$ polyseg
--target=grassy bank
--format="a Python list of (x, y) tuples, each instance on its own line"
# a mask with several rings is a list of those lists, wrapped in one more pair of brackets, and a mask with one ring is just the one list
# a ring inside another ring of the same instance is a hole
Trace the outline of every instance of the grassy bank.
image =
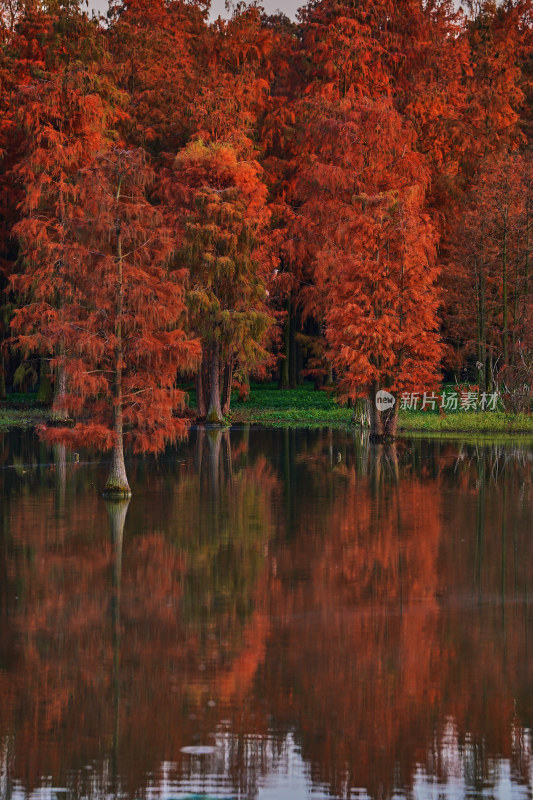
[[(352, 409), (340, 406), (331, 395), (323, 391), (315, 391), (312, 385), (305, 385), (293, 390), (280, 390), (273, 384), (253, 385), (246, 401), (234, 400), (229, 421), (233, 424), (251, 423), (257, 425), (315, 427), (327, 425), (339, 427), (350, 427), (352, 419)], [(498, 411), (459, 411), (441, 415), (437, 412), (399, 411), (399, 432), (415, 432), (446, 435), (459, 433), (472, 434), (533, 434), (533, 415), (519, 414), (508, 414)], [(49, 410), (37, 404), (32, 395), (11, 395), (8, 400), (0, 403), (0, 431), (15, 427), (32, 427), (49, 419)], [(190, 405), (194, 404), (194, 393), (190, 394)]]
[(31, 428), (44, 423), (50, 418), (50, 409), (36, 402), (36, 395), (32, 393), (14, 393), (8, 395), (7, 399), (0, 402), (0, 431), (8, 430), (11, 428)]
[(14, 407), (4, 403), (0, 403), (0, 431), (8, 430), (11, 428), (32, 428), (47, 421), (50, 415), (48, 410), (34, 405), (22, 406), (18, 406)]
[(317, 391), (306, 385), (293, 390), (280, 390), (272, 385), (261, 386), (253, 385), (246, 401), (232, 402), (231, 423), (248, 423), (271, 425), (332, 425), (349, 426), (352, 418), (352, 410), (338, 405), (329, 394), (323, 391)]
[(506, 414), (502, 412), (480, 411), (460, 411), (442, 416), (432, 413), (401, 411), (399, 415), (399, 429), (403, 431), (413, 431), (437, 433), (455, 432), (476, 433), (498, 433), (517, 434), (526, 433), (533, 434), (533, 416), (525, 414)]
[[(282, 391), (269, 384), (264, 387), (255, 385), (251, 390), (247, 401), (234, 403), (230, 421), (235, 424), (249, 422), (254, 424), (315, 426), (322, 425), (350, 426), (352, 418), (352, 409), (339, 406), (333, 397), (322, 391), (316, 391), (308, 385), (292, 390)], [(441, 415), (437, 412), (399, 411), (399, 431), (430, 433), (459, 433), (488, 434), (493, 433), (516, 434), (526, 433), (533, 434), (533, 416), (524, 414), (506, 414), (502, 412), (480, 411), (459, 411)]]

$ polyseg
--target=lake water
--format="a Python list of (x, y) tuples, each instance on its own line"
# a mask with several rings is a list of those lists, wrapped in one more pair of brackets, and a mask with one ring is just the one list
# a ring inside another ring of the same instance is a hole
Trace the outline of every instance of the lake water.
[(158, 458), (130, 458), (127, 467), (134, 496), (129, 504), (105, 504), (99, 493), (108, 471), (105, 459), (81, 451), (78, 462), (61, 448), (49, 449), (28, 433), (0, 434), (0, 797), (9, 800), (252, 798), (263, 800), (318, 798), (533, 798), (533, 446), (405, 440), (392, 449), (369, 445), (361, 435), (332, 430), (235, 429), (230, 432), (192, 431), (188, 442)]

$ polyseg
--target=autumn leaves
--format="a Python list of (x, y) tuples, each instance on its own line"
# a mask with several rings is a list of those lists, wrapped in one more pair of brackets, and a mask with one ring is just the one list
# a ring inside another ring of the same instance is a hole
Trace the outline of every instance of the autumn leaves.
[[(2, 334), (11, 339), (4, 371), (9, 383), (22, 358), (37, 360), (56, 386), (55, 415), (73, 421), (63, 435), (120, 447), (124, 436), (140, 450), (159, 450), (186, 430), (178, 378), (196, 378), (197, 417), (219, 424), (229, 411), (232, 387), (273, 369), (283, 386), (293, 385), (305, 374), (333, 383), (348, 398), (374, 396), (376, 391), (431, 391), (442, 378), (442, 369), (477, 380), (487, 390), (503, 379), (508, 387), (530, 383), (530, 320), (531, 162), (526, 152), (531, 128), (531, 8), (529, 0), (497, 6), (484, 2), (469, 17), (456, 13), (451, 3), (424, 4), (378, 0), (363, 4), (326, 0), (303, 7), (298, 23), (263, 15), (255, 8), (237, 10), (230, 20), (209, 23), (203, 3), (131, 1), (112, 5), (106, 26), (76, 6), (24, 5), (3, 8), (0, 80), (3, 215), (1, 224), (2, 276), (11, 303)], [(395, 415), (386, 426), (382, 435), (394, 434)]]
[(184, 207), (188, 212), (183, 219), (182, 244), (176, 254), (176, 264), (183, 266), (189, 276), (187, 296), (190, 323), (201, 343), (202, 362), (197, 374), (196, 390), (198, 416), (219, 425), (229, 410), (234, 370), (250, 370), (269, 357), (265, 347), (265, 335), (273, 322), (268, 306), (266, 285), (269, 279), (270, 258), (261, 241), (270, 220), (266, 187), (262, 179), (262, 170), (255, 161), (239, 162), (234, 148), (226, 144), (206, 144), (200, 140), (190, 144), (178, 154), (165, 184), (165, 192), (178, 217)]

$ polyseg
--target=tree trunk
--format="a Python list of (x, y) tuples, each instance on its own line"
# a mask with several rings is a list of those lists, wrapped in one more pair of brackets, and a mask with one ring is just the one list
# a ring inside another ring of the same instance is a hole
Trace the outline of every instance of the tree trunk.
[(210, 395), (210, 366), (209, 349), (203, 348), (203, 358), (201, 367), (202, 383), (204, 398), (205, 411), (204, 420), (207, 415), (207, 411)]
[(284, 358), (281, 363), (279, 388), (283, 390), (289, 389), (289, 375), (290, 353), (290, 338), (291, 316), (291, 303), (290, 298), (287, 301), (287, 313), (286, 322), (284, 328)]
[(38, 403), (49, 404), (52, 400), (52, 386), (48, 362), (43, 360), (40, 365), (40, 369), (39, 384), (36, 399)]
[(221, 407), (220, 386), (220, 356), (219, 343), (215, 340), (211, 346), (209, 369), (210, 377), (209, 385), (210, 393), (209, 407), (207, 415), (207, 422), (214, 424), (223, 424), (224, 421)]
[(304, 368), (304, 353), (302, 345), (299, 339), (295, 337), (296, 359), (295, 357), (296, 371), (295, 378), (297, 387), (304, 384), (303, 370)]
[(226, 416), (229, 414), (231, 405), (231, 395), (233, 371), (233, 358), (231, 355), (224, 368), (224, 374), (222, 398), (222, 407), (223, 415)]
[(486, 391), (487, 380), (486, 379), (487, 368), (486, 315), (486, 297), (484, 267), (483, 258), (478, 262), (477, 273), (478, 273), (476, 285), (477, 291), (477, 340), (478, 362), (478, 383), (480, 391)]
[[(66, 374), (63, 361), (65, 349), (64, 339), (61, 338), (57, 354), (60, 359), (57, 368), (51, 417), (58, 422), (68, 420), (68, 413), (65, 404), (67, 385)], [(65, 204), (63, 189), (60, 189), (59, 199), (60, 217), (61, 224), (63, 224)], [(57, 307), (60, 318), (63, 318), (62, 309), (64, 299), (59, 292), (57, 295)], [(58, 270), (63, 262), (60, 258), (56, 265)]]
[(508, 336), (508, 293), (507, 270), (507, 226), (505, 226), (504, 231), (502, 258), (502, 291), (503, 313), (503, 354), (504, 366), (507, 366), (509, 361)]
[(524, 288), (523, 292), (524, 300), (524, 307), (527, 308), (528, 296), (529, 263), (530, 249), (530, 228), (529, 205), (526, 214), (526, 237), (525, 248), (524, 271)]
[(3, 353), (0, 350), (0, 400), (5, 400), (7, 397), (5, 377), (5, 365)]
[(484, 245), (485, 240), (484, 235), (484, 227), (482, 221), (481, 228), (480, 258), (476, 260), (476, 270), (478, 277), (477, 283), (478, 301), (477, 307), (478, 313), (478, 362), (481, 366), (478, 369), (478, 382), (480, 391), (487, 391), (487, 372), (488, 368), (487, 359), (487, 324), (486, 301), (486, 287)]
[(370, 403), (367, 398), (356, 397), (353, 404), (352, 424), (358, 424), (361, 428), (368, 427), (370, 423), (370, 412), (369, 407)]
[(109, 474), (104, 490), (105, 497), (131, 497), (131, 490), (128, 481), (125, 467), (123, 441), (122, 408), (120, 398), (114, 411), (115, 421), (115, 442), (113, 447), (111, 468)]
[(55, 385), (53, 405), (52, 408), (52, 419), (59, 421), (67, 420), (68, 416), (68, 413), (65, 407), (65, 402), (67, 385), (66, 374), (64, 366), (61, 362), (58, 366)]
[(480, 383), (480, 389), (485, 392), (487, 388), (487, 332), (486, 309), (486, 297), (485, 276), (481, 275), (480, 296), (480, 356), (479, 360), (482, 365), (482, 380)]
[(296, 315), (292, 312), (290, 323), (290, 336), (289, 345), (290, 349), (289, 368), (289, 386), (291, 390), (297, 388), (298, 382), (298, 344), (296, 338)]
[(206, 389), (203, 378), (204, 370), (204, 363), (205, 355), (203, 355), (202, 361), (198, 369), (195, 380), (196, 386), (196, 398), (197, 418), (201, 420), (205, 419), (206, 415)]
[(398, 418), (398, 404), (396, 401), (391, 407), (381, 411), (376, 404), (376, 394), (378, 390), (377, 385), (374, 385), (369, 393), (369, 397), (370, 433), (370, 439), (375, 442), (389, 441), (395, 438)]
[(513, 316), (511, 338), (512, 346), (511, 351), (514, 358), (516, 340), (518, 333), (519, 305), (519, 287), (520, 265), (520, 240), (518, 240), (516, 246), (516, 255), (515, 264), (514, 283)]
[(104, 491), (105, 496), (127, 497), (131, 496), (131, 490), (128, 483), (124, 460), (122, 390), (122, 360), (123, 356), (122, 333), (123, 295), (123, 266), (121, 234), (119, 229), (117, 247), (117, 302), (115, 331), (116, 339), (114, 389), (114, 441), (111, 468)]

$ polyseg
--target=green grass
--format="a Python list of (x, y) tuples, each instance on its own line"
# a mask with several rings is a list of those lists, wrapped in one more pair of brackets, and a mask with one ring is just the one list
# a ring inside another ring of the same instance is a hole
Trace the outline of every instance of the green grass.
[[(334, 397), (328, 392), (315, 390), (312, 384), (305, 384), (293, 390), (278, 390), (275, 384), (253, 384), (246, 402), (234, 399), (229, 421), (233, 424), (247, 423), (271, 426), (318, 427), (323, 426), (350, 427), (352, 418), (352, 410), (338, 405)], [(459, 411), (443, 415), (430, 411), (400, 411), (398, 424), (399, 432), (443, 435), (466, 434), (479, 435), (502, 434), (506, 435), (533, 434), (533, 415), (521, 414), (506, 414), (501, 411)], [(0, 431), (15, 427), (31, 428), (46, 421), (50, 411), (35, 403), (35, 395), (10, 395), (7, 401), (0, 402)], [(194, 406), (194, 392), (189, 392), (189, 405)]]
[[(239, 401), (232, 403), (231, 423), (247, 423), (283, 426), (289, 425), (312, 426), (321, 425), (350, 426), (352, 418), (352, 410), (338, 405), (334, 397), (327, 392), (314, 390), (312, 384), (306, 384), (294, 390), (279, 390), (272, 384), (262, 385), (254, 384), (248, 398), (245, 402)], [(533, 416), (525, 414), (506, 414), (501, 411), (459, 411), (440, 416), (439, 412), (400, 411), (398, 426), (400, 431), (436, 433), (461, 433), (484, 434), (496, 433), (511, 434), (533, 433)]]
[(13, 393), (8, 395), (6, 400), (0, 402), (0, 431), (4, 431), (14, 427), (23, 428), (31, 428), (48, 421), (50, 414), (49, 409), (41, 405), (36, 402), (36, 395), (31, 393)]
[(398, 426), (400, 430), (411, 431), (490, 433), (494, 432), (507, 433), (533, 433), (533, 416), (525, 414), (507, 414), (501, 411), (461, 411), (442, 416), (438, 414), (413, 411), (400, 411)]
[(14, 427), (23, 428), (31, 428), (43, 423), (49, 419), (49, 412), (45, 409), (37, 407), (15, 408), (4, 406), (0, 403), (0, 431), (4, 431)]
[(249, 422), (254, 424), (277, 425), (302, 425), (309, 426), (328, 425), (349, 426), (352, 416), (352, 410), (338, 405), (327, 392), (314, 390), (313, 386), (306, 384), (293, 390), (278, 390), (274, 384), (253, 385), (246, 401), (232, 402), (231, 423)]

